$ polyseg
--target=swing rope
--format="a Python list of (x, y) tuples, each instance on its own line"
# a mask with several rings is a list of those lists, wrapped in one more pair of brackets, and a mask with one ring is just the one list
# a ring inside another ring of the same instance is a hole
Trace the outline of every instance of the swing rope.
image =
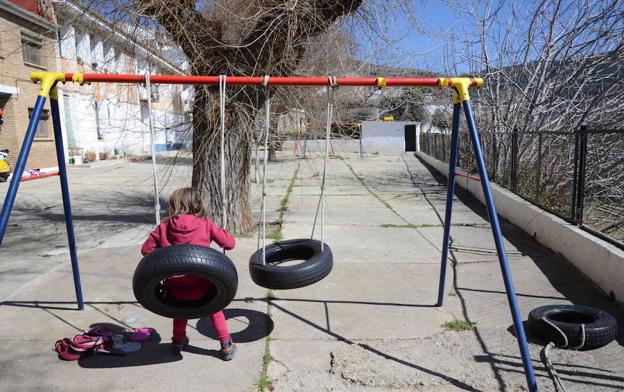
[[(327, 121), (325, 139), (325, 154), (320, 196), (315, 215), (311, 238), (313, 238), (318, 216), (320, 209), (321, 213), (320, 225), (321, 227), (321, 250), (324, 250), (324, 234), (325, 194), (326, 176), (330, 146), (331, 141), (330, 136), (332, 117), (335, 105), (335, 91), (338, 87), (335, 77), (329, 77), (330, 86), (328, 86), (327, 95)], [(270, 114), (271, 102), (269, 82), (269, 76), (264, 76), (263, 84), (265, 89), (265, 120), (264, 143), (264, 151), (262, 177), (261, 200), (261, 226), (258, 235), (258, 250), (260, 246), (262, 242), (262, 263), (266, 266), (266, 176), (268, 161), (268, 139), (270, 131)]]
[(220, 187), (222, 199), (222, 226), (225, 230), (227, 227), (227, 209), (226, 204), (227, 200), (225, 190), (225, 115), (226, 93), (226, 75), (219, 75), (219, 87), (220, 109), (220, 181)]
[(327, 88), (327, 120), (325, 138), (325, 153), (324, 162), (321, 185), (321, 190), (319, 200), (316, 211), (311, 236), (313, 239), (319, 211), (321, 212), (320, 221), (321, 250), (324, 250), (324, 227), (325, 205), (325, 199), (326, 177), (327, 168), (330, 148), (331, 138), (330, 134), (331, 130), (332, 118), (335, 105), (335, 92), (338, 87), (335, 77), (329, 77), (329, 84)]
[(265, 95), (265, 120), (264, 143), (264, 152), (263, 163), (262, 182), (261, 197), (262, 201), (261, 210), (261, 230), (259, 231), (258, 244), (258, 249), (260, 245), (260, 236), (262, 239), (262, 261), (263, 265), (266, 265), (266, 174), (268, 162), (268, 139), (270, 128), (270, 108), (271, 104), (270, 99), (270, 87), (268, 86), (269, 76), (265, 74), (263, 82)]
[(145, 84), (147, 97), (148, 107), (148, 120), (150, 135), (150, 145), (153, 173), (154, 198), (155, 218), (157, 227), (160, 223), (160, 213), (159, 192), (157, 178), (157, 169), (155, 149), (155, 138), (152, 114), (152, 100), (151, 93), (150, 72), (146, 70), (145, 77)]

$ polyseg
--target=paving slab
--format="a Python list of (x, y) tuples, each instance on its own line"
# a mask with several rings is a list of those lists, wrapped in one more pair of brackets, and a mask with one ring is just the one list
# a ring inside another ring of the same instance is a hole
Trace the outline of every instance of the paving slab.
[[(228, 324), (240, 350), (235, 361), (227, 364), (216, 358), (217, 341), (206, 318), (189, 323), (190, 345), (179, 358), (168, 354), (171, 321), (149, 313), (134, 301), (130, 279), (140, 257), (138, 247), (152, 226), (151, 162), (120, 164), (112, 168), (72, 169), (71, 182), (77, 216), (76, 225), (87, 308), (82, 312), (74, 311), (72, 278), (68, 263), (58, 181), (47, 179), (24, 183), (0, 257), (0, 313), (0, 339), (5, 345), (0, 361), (0, 390), (206, 390), (242, 391), (257, 390), (262, 368), (266, 335), (270, 333), (268, 374), (274, 391), (391, 391), (527, 390), (493, 242), (482, 206), (461, 194), (455, 201), (452, 235), (456, 248), (452, 255), (459, 263), (449, 266), (444, 307), (433, 307), (437, 294), (441, 240), (446, 190), (416, 158), (407, 154), (392, 156), (343, 154), (329, 160), (325, 238), (334, 253), (334, 271), (325, 279), (310, 287), (270, 293), (252, 283), (247, 273), (248, 258), (256, 249), (256, 237), (239, 238), (237, 249), (228, 253), (239, 271), (239, 289), (235, 299), (225, 312)], [(502, 225), (523, 317), (534, 307), (554, 303), (576, 303), (605, 309), (624, 322), (623, 314), (563, 259), (542, 247), (525, 234), (503, 221)], [(306, 160), (292, 158), (290, 152), (277, 155), (281, 161), (268, 164), (267, 213), (273, 219), (298, 167), (283, 226), (284, 238), (308, 237), (319, 190), (322, 154)], [(61, 363), (50, 350), (55, 340), (96, 323), (104, 323), (117, 328), (153, 326), (160, 334), (144, 346), (141, 354), (122, 358), (99, 356)], [(551, 356), (569, 391), (601, 391), (624, 390), (622, 361), (624, 336), (621, 332), (617, 340), (602, 349), (585, 352), (554, 350)], [(171, 191), (190, 182), (188, 159), (178, 166), (160, 168), (163, 209)], [(531, 354), (541, 390), (555, 390), (538, 356), (543, 344), (529, 335)], [(448, 331), (443, 324), (454, 319), (471, 321), (475, 327), (463, 332)], [(259, 216), (260, 187), (252, 183), (251, 201), (255, 218)]]
[[(67, 265), (50, 272), (21, 290), (18, 295), (0, 305), (0, 322), (5, 349), (0, 356), (2, 378), (12, 380), (0, 386), (0, 390), (14, 390), (19, 385), (19, 390), (85, 390), (84, 379), (90, 380), (87, 390), (160, 390), (184, 388), (194, 390), (210, 385), (219, 390), (253, 390), (261, 372), (265, 337), (273, 326), (266, 314), (266, 302), (245, 300), (248, 298), (260, 298), (266, 296), (266, 289), (256, 286), (247, 275), (248, 256), (255, 250), (255, 239), (238, 239), (238, 248), (227, 253), (239, 270), (239, 288), (236, 299), (225, 312), (228, 325), (234, 338), (238, 339), (239, 351), (235, 362), (223, 362), (218, 356), (219, 345), (207, 319), (191, 320), (187, 329), (191, 344), (178, 357), (170, 354), (171, 321), (148, 312), (137, 304), (132, 293), (132, 274), (141, 257), (137, 246), (92, 250), (80, 256), (82, 281), (86, 304), (84, 312), (75, 310), (71, 272)], [(74, 362), (59, 361), (51, 350), (55, 340), (72, 335), (94, 324), (107, 325), (120, 331), (140, 326), (149, 326), (158, 330), (158, 336), (145, 344), (139, 352), (120, 357), (100, 354)], [(158, 368), (158, 377), (145, 377), (147, 368)], [(180, 377), (181, 373), (194, 375), (194, 377)], [(236, 367), (236, 377), (230, 377)]]
[[(357, 225), (357, 219), (354, 219), (351, 224), (331, 225), (325, 225), (324, 234), (324, 240), (331, 248), (336, 263), (345, 262), (406, 263), (439, 264), (440, 254), (436, 244), (432, 243), (417, 230), (408, 230), (394, 227), (366, 226)], [(286, 225), (283, 231), (284, 238), (309, 238), (312, 231), (312, 224), (297, 223), (294, 225)], [(320, 239), (320, 226), (316, 227), (314, 238)]]
[(366, 264), (338, 262), (328, 277), (310, 287), (287, 291), (275, 291), (276, 299), (271, 301), (275, 326), (272, 337), (276, 339), (336, 339), (340, 340), (389, 339), (399, 339), (432, 335), (442, 331), (440, 325), (454, 318), (447, 310), (434, 307), (437, 296), (437, 281), (439, 268), (434, 265), (371, 263)]

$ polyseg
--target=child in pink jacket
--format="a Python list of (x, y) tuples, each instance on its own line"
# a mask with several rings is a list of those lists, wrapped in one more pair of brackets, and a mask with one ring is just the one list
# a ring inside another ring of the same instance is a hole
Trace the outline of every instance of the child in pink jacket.
[[(226, 250), (234, 249), (235, 239), (230, 233), (214, 224), (207, 216), (207, 212), (199, 194), (191, 188), (180, 188), (171, 194), (169, 212), (170, 217), (154, 229), (142, 246), (141, 251), (144, 256), (157, 248), (174, 245), (189, 244), (207, 246), (213, 241)], [(210, 289), (212, 285), (208, 280), (194, 275), (175, 275), (165, 279), (164, 285), (170, 295), (179, 300), (196, 300), (202, 298)], [(224, 360), (232, 360), (237, 348), (230, 336), (223, 312), (220, 311), (210, 316), (214, 329), (221, 343), (221, 353)], [(172, 352), (178, 354), (189, 342), (186, 333), (187, 319), (173, 319)]]

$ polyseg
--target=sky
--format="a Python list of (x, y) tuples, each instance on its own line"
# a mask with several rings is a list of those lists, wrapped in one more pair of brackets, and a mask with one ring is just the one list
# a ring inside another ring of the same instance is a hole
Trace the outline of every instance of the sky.
[(367, 37), (367, 32), (355, 32), (362, 37), (358, 41), (361, 46), (360, 55), (364, 59), (376, 64), (391, 66), (400, 66), (440, 70), (444, 68), (442, 63), (446, 46), (443, 38), (449, 36), (458, 22), (456, 13), (442, 0), (432, 0), (426, 2), (425, 6), (416, 5), (421, 11), (415, 15), (399, 13), (388, 15), (388, 22), (386, 26), (386, 35), (388, 42), (379, 39)]
[[(466, 13), (450, 5), (445, 0), (414, 0), (413, 4), (418, 13), (409, 15), (400, 13), (388, 16), (388, 35), (395, 40), (391, 46), (386, 49), (377, 44), (371, 44), (370, 40), (364, 39), (358, 40), (362, 46), (360, 54), (362, 58), (376, 64), (392, 66), (399, 66), (419, 68), (439, 72), (445, 69), (444, 59), (450, 55), (452, 49), (448, 42), (453, 36), (457, 37), (461, 35), (463, 31), (475, 31), (469, 24), (461, 24), (469, 18)], [(460, 66), (458, 71), (467, 71), (467, 66)], [(492, 0), (491, 3), (497, 4), (499, 0)], [(364, 36), (364, 32), (355, 32)], [(490, 1), (483, 1), (482, 3), (490, 3)]]

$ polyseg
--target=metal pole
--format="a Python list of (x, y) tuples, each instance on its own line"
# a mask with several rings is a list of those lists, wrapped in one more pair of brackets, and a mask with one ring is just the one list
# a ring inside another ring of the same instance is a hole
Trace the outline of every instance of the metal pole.
[(529, 351), (522, 318), (517, 300), (511, 272), (509, 265), (500, 227), (495, 205), (492, 195), (489, 181), (477, 130), (476, 124), (474, 119), (470, 101), (466, 100), (463, 104), (476, 159), (489, 218), (493, 234), (510, 308), (521, 354), (528, 386), (530, 391), (537, 391), (537, 385)]
[(580, 136), (579, 169), (578, 167), (579, 172), (577, 200), (577, 223), (580, 227), (583, 223), (584, 205), (585, 182), (586, 170), (587, 148), (587, 130), (586, 126), (581, 126), (580, 132)]
[(148, 119), (150, 135), (150, 146), (152, 162), (153, 174), (154, 197), (155, 217), (157, 227), (160, 223), (160, 214), (159, 193), (157, 177), (157, 166), (156, 162), (155, 141), (155, 135), (153, 127), (152, 108), (151, 88), (150, 77), (150, 73), (149, 71), (145, 73), (145, 81), (147, 97), (148, 107)]
[(364, 153), (363, 149), (363, 145), (362, 138), (363, 138), (362, 131), (362, 123), (360, 123), (359, 129), (360, 127), (359, 138), (359, 148), (360, 158), (363, 159), (363, 153)]
[(535, 196), (536, 194), (535, 199), (538, 204), (539, 202), (540, 193), (541, 177), (542, 155), (542, 133), (538, 133), (538, 151), (537, 170), (537, 174)]
[(453, 112), (451, 143), (447, 188), (447, 194), (445, 218), (444, 228), (443, 245), (440, 272), (437, 306), (442, 306), (444, 299), (445, 285), (447, 266), (449, 243), (450, 245), (450, 236), (451, 218), (453, 201), (455, 184), (455, 174), (457, 163), (457, 157), (459, 133), (459, 125), (461, 110), (461, 103), (454, 103)]
[(21, 149), (13, 170), (13, 174), (0, 215), (0, 245), (1, 245), (8, 223), (10, 213), (12, 209), (26, 163), (32, 143), (38, 127), (42, 111), (46, 100), (45, 96), (39, 95), (34, 106), (28, 126)]
[(516, 192), (517, 182), (517, 167), (518, 151), (519, 147), (518, 142), (518, 132), (516, 127), (514, 127), (512, 133), (512, 143), (511, 160), (512, 158), (511, 167), (511, 187), (512, 191)]
[(59, 173), (63, 202), (64, 213), (72, 270), (78, 310), (84, 310), (84, 305), (76, 247), (70, 199), (70, 193), (68, 184), (67, 171), (64, 154), (62, 132), (56, 87), (54, 87), (50, 95), (50, 102), (56, 149), (57, 158), (59, 169)]
[(577, 223), (577, 196), (578, 176), (578, 172), (580, 144), (580, 131), (576, 129), (575, 133), (574, 150), (574, 162), (572, 190), (571, 201), (571, 207), (570, 218), (573, 223)]
[[(82, 83), (99, 83), (103, 82), (122, 83), (144, 83), (145, 75), (141, 74), (107, 74), (85, 73), (65, 73), (65, 82), (78, 81)], [(152, 84), (185, 84), (208, 85), (219, 85), (220, 76), (155, 75), (151, 75), (150, 80)], [(383, 87), (412, 86), (417, 87), (429, 87), (448, 88), (452, 86), (447, 83), (452, 79), (446, 78), (432, 77), (434, 78), (383, 78)], [(332, 85), (327, 77), (293, 77), (271, 76), (269, 85), (274, 86), (282, 85), (299, 86), (325, 86)], [(374, 77), (359, 78), (355, 77), (344, 77), (335, 79), (335, 84), (342, 86), (359, 86), (382, 87), (379, 84), (380, 78)], [(253, 85), (260, 86), (264, 85), (264, 76), (227, 76), (228, 85)], [(479, 78), (457, 78), (467, 80), (472, 87), (479, 87), (484, 82)]]
[(497, 140), (496, 133), (494, 130), (492, 133), (492, 152), (491, 150), (492, 156), (492, 165), (491, 172), (492, 178), (496, 179), (497, 165)]

